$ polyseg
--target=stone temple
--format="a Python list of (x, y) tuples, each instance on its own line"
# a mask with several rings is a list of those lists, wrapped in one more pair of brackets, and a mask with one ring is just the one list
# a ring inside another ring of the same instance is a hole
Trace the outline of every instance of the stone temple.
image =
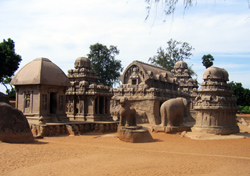
[(205, 70), (203, 77), (204, 80), (201, 84), (201, 88), (199, 89), (199, 93), (196, 98), (194, 108), (197, 112), (196, 122), (192, 130), (194, 132), (200, 132), (216, 134), (231, 134), (240, 132), (236, 122), (236, 113), (238, 109), (236, 103), (237, 99), (231, 96), (233, 92), (230, 86), (227, 82), (229, 78), (228, 72), (224, 69), (216, 67), (210, 67)]
[[(163, 68), (138, 61), (133, 61), (125, 70), (120, 78), (122, 85), (118, 88), (113, 89), (98, 83), (99, 78), (94, 70), (92, 70), (90, 60), (84, 57), (80, 57), (75, 60), (74, 69), (68, 70), (68, 76), (65, 75), (62, 70), (48, 59), (44, 58), (38, 58), (29, 63), (19, 70), (17, 74), (12, 78), (11, 84), (15, 86), (16, 90), (16, 108), (23, 112), (30, 124), (33, 124), (33, 131), (38, 134), (67, 134), (67, 129), (77, 134), (87, 131), (113, 132), (117, 130), (117, 122), (112, 121), (114, 116), (123, 118), (124, 114), (121, 114), (121, 100), (127, 97), (130, 109), (136, 119), (135, 124), (148, 123), (153, 126), (159, 126), (161, 122), (160, 107), (164, 102), (181, 96), (187, 100), (186, 106), (192, 111), (195, 111), (195, 124), (192, 129), (193, 132), (200, 132), (216, 134), (230, 134), (240, 132), (236, 122), (236, 113), (238, 109), (236, 103), (237, 99), (232, 96), (233, 91), (228, 83), (228, 73), (225, 69), (214, 67), (210, 67), (205, 70), (203, 77), (204, 81), (197, 93), (198, 84), (196, 80), (192, 78), (189, 73), (187, 64), (182, 61), (177, 62), (171, 72)], [(191, 113), (187, 110), (185, 110), (186, 118)]]
[(70, 86), (70, 81), (61, 69), (56, 65), (46, 58), (37, 58), (24, 66), (23, 68), (19, 70), (17, 74), (12, 78), (11, 84), (15, 86), (16, 90), (16, 108), (22, 111), (29, 121), (30, 122), (38, 123), (38, 121), (43, 122), (64, 122), (69, 120), (65, 112), (66, 99), (65, 94), (68, 86)]
[(80, 57), (75, 60), (74, 69), (68, 70), (68, 77), (70, 81), (71, 85), (66, 92), (66, 97), (67, 101), (66, 112), (69, 118), (73, 120), (102, 121), (108, 121), (112, 120), (110, 113), (110, 101), (112, 94), (109, 87), (103, 85), (98, 83), (99, 76), (97, 76), (95, 71), (91, 69), (91, 64), (89, 59), (84, 57)]
[(131, 108), (135, 109), (137, 113), (137, 123), (149, 123), (153, 125), (161, 123), (160, 114), (160, 107), (162, 103), (169, 99), (179, 97), (188, 97), (189, 95), (180, 91), (178, 91), (179, 85), (176, 78), (172, 73), (167, 70), (163, 68), (148, 64), (138, 61), (133, 61), (125, 70), (120, 78), (122, 85), (118, 88), (113, 90), (114, 95), (112, 98), (111, 105), (112, 115), (119, 115), (119, 111), (120, 106), (119, 101), (122, 97), (126, 96), (131, 104)]

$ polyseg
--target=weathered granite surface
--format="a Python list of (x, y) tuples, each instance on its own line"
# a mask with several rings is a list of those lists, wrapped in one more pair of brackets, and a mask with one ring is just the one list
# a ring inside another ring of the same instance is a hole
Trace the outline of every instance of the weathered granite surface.
[(0, 141), (7, 142), (16, 143), (20, 143), (33, 142), (34, 140), (33, 136), (30, 129), (28, 122), (26, 118), (20, 110), (14, 108), (10, 105), (4, 102), (0, 102)]
[(66, 112), (68, 117), (72, 120), (98, 121), (113, 121), (112, 117), (110, 113), (110, 101), (112, 94), (109, 87), (98, 83), (99, 78), (96, 73), (91, 67), (91, 63), (89, 59), (85, 57), (80, 57), (75, 60), (74, 69), (68, 70), (68, 77), (70, 81), (71, 85), (66, 92)]
[(34, 136), (37, 137), (54, 136), (69, 135), (73, 135), (73, 136), (77, 135), (81, 135), (89, 132), (106, 133), (112, 133), (117, 132), (117, 126), (118, 126), (117, 122), (96, 122), (72, 121), (74, 122), (60, 123), (56, 123), (36, 124), (31, 124), (31, 130)]
[(118, 127), (118, 133), (119, 139), (126, 142), (139, 143), (148, 142), (152, 142), (154, 141), (151, 135), (147, 129), (140, 127), (142, 126), (137, 126), (136, 121), (136, 110), (133, 108), (131, 108), (131, 104), (128, 99), (127, 97), (123, 97), (120, 101), (121, 106), (120, 111), (120, 123)]
[(205, 70), (203, 77), (204, 81), (201, 84), (201, 88), (199, 89), (199, 93), (195, 100), (194, 108), (197, 112), (196, 122), (192, 130), (194, 132), (200, 132), (216, 134), (231, 134), (239, 132), (239, 128), (236, 122), (236, 113), (238, 109), (236, 103), (237, 99), (231, 96), (233, 92), (230, 86), (227, 82), (229, 78), (228, 72), (224, 69), (216, 67), (210, 67)]
[(65, 122), (69, 121), (68, 117), (67, 117), (65, 112), (66, 100), (65, 92), (68, 86), (70, 86), (70, 81), (61, 69), (55, 64), (46, 58), (37, 58), (30, 62), (20, 69), (12, 79), (11, 84), (15, 86), (17, 94), (16, 95), (16, 108), (22, 111), (29, 121), (37, 122), (39, 121), (43, 123), (52, 122), (64, 121)]
[(186, 126), (185, 127), (183, 123), (184, 119), (184, 115), (189, 113), (189, 108), (187, 99), (180, 97), (172, 99), (166, 101), (162, 104), (160, 109), (161, 119), (161, 124), (157, 126), (152, 126), (153, 131), (160, 132), (172, 133), (185, 131), (189, 131), (191, 130), (190, 127)]

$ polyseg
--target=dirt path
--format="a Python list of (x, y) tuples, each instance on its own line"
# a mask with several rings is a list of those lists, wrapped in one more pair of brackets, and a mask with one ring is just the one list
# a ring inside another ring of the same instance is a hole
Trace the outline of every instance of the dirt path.
[[(187, 138), (181, 138), (178, 134), (151, 133), (156, 142), (140, 144), (125, 143), (116, 138), (111, 135), (102, 135), (90, 133), (85, 135), (79, 136), (49, 137), (37, 140), (35, 144), (18, 144), (0, 143), (0, 175), (23, 175), (27, 176), (46, 175), (62, 175), (66, 176), (71, 175), (117, 175), (121, 176), (126, 175), (192, 175), (250, 175), (250, 138), (244, 139), (210, 140), (194, 140)], [(245, 126), (241, 127), (242, 132), (249, 131), (250, 133), (250, 128)]]

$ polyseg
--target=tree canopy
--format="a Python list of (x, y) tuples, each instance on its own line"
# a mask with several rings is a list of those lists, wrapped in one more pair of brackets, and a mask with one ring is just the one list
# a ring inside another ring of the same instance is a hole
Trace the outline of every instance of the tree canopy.
[[(171, 39), (167, 42), (168, 47), (164, 50), (162, 47), (158, 48), (157, 53), (158, 54), (154, 56), (149, 58), (148, 61), (155, 65), (160, 66), (167, 69), (168, 71), (172, 71), (170, 70), (174, 69), (174, 66), (177, 61), (182, 61), (185, 59), (190, 59), (191, 55), (192, 57), (192, 53), (191, 51), (195, 49), (189, 44), (190, 43), (178, 41)], [(191, 75), (194, 75), (195, 74), (193, 70), (189, 66), (189, 71)]]
[(4, 85), (7, 88), (6, 92), (9, 96), (10, 93), (13, 94), (13, 88), (12, 86), (10, 91), (6, 85), (10, 83), (11, 79), (11, 78), (14, 74), (14, 73), (18, 68), (21, 61), (21, 56), (15, 53), (15, 45), (13, 40), (9, 38), (6, 40), (2, 40), (4, 41), (0, 43), (0, 83)]
[(246, 106), (250, 106), (250, 90), (246, 88), (245, 89), (242, 85), (242, 83), (238, 83), (231, 81), (233, 82), (228, 83), (231, 85), (231, 89), (234, 91), (233, 96), (237, 98), (237, 105)]
[(202, 60), (203, 66), (205, 66), (207, 68), (212, 66), (213, 65), (214, 57), (210, 54), (206, 55), (203, 55)]
[(122, 69), (121, 61), (115, 59), (115, 56), (119, 54), (119, 51), (116, 46), (110, 45), (109, 48), (107, 46), (97, 43), (95, 44), (90, 46), (90, 53), (88, 54), (88, 58), (90, 59), (93, 70), (95, 70), (96, 71), (98, 76), (100, 77), (99, 82), (107, 86), (112, 87), (114, 84), (119, 82), (120, 72), (122, 72), (123, 68)]

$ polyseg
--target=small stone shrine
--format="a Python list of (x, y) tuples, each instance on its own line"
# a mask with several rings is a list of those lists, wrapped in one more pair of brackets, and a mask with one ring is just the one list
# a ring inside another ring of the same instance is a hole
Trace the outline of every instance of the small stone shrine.
[(122, 97), (126, 96), (131, 104), (131, 107), (135, 109), (137, 118), (137, 123), (149, 123), (153, 125), (159, 124), (161, 123), (160, 114), (160, 107), (162, 103), (169, 99), (179, 97), (186, 96), (183, 93), (178, 91), (178, 83), (172, 73), (163, 68), (148, 64), (138, 61), (133, 61), (125, 70), (120, 78), (122, 85), (118, 88), (113, 90), (114, 95), (112, 98), (111, 105), (112, 115), (116, 115), (119, 116), (119, 108), (120, 104), (119, 102)]
[(173, 70), (171, 70), (171, 71), (176, 78), (178, 83), (179, 83), (179, 88), (178, 90), (188, 95), (187, 98), (190, 101), (189, 106), (190, 112), (190, 116), (183, 119), (186, 121), (194, 121), (195, 116), (196, 118), (196, 113), (194, 109), (193, 108), (194, 101), (196, 97), (198, 94), (198, 83), (196, 79), (192, 79), (192, 78), (188, 70), (188, 66), (186, 62), (182, 61), (177, 61), (179, 62), (176, 62)]
[(70, 119), (75, 120), (99, 121), (108, 121), (112, 120), (110, 113), (110, 101), (112, 94), (109, 87), (97, 83), (99, 77), (97, 76), (95, 71), (91, 69), (91, 63), (89, 59), (84, 57), (80, 57), (75, 60), (74, 69), (68, 70), (68, 77), (70, 81), (71, 85), (66, 92), (66, 113)]
[(131, 108), (131, 105), (127, 97), (124, 97), (120, 99), (121, 108), (120, 109), (120, 123), (118, 127), (118, 135), (120, 140), (127, 142), (135, 143), (152, 142), (154, 141), (148, 130), (144, 128), (141, 126), (137, 126), (136, 121), (136, 110), (133, 108)]
[(230, 79), (228, 73), (225, 69), (214, 67), (210, 67), (205, 70), (203, 77), (204, 80), (201, 84), (201, 88), (199, 89), (199, 93), (195, 100), (194, 108), (197, 112), (196, 123), (192, 129), (192, 132), (201, 132), (215, 134), (221, 134), (223, 135), (237, 133), (239, 132), (239, 127), (237, 126), (236, 119), (237, 106), (236, 103), (237, 99), (232, 96), (233, 91), (231, 90), (231, 86), (226, 82)]
[(65, 93), (67, 88), (70, 84), (69, 80), (62, 70), (56, 65), (46, 58), (37, 58), (29, 63), (19, 70), (17, 74), (12, 78), (11, 84), (15, 86), (16, 90), (16, 108), (22, 111), (29, 121), (29, 122), (34, 123), (41, 122), (39, 123), (56, 122), (65, 122), (69, 121), (66, 115), (65, 110), (65, 106), (66, 102)]

